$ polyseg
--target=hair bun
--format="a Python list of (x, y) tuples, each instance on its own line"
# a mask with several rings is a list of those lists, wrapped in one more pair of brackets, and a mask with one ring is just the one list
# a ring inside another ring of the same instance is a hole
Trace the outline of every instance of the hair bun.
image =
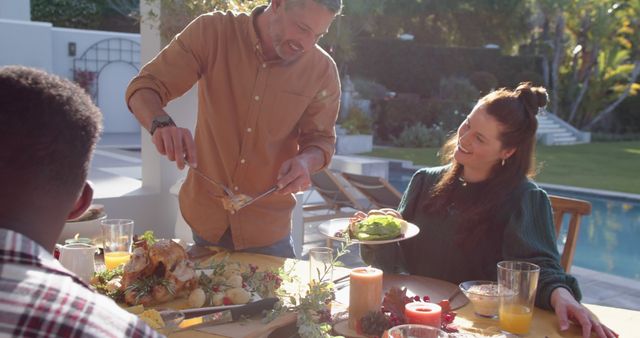
[(547, 92), (544, 87), (533, 87), (530, 82), (526, 82), (520, 84), (515, 91), (519, 99), (521, 99), (530, 114), (535, 115), (538, 113), (539, 108), (545, 107), (549, 101)]

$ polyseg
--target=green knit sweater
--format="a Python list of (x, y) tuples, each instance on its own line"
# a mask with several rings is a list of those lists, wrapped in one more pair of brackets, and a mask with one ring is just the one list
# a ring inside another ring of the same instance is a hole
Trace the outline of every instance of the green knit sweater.
[[(471, 280), (497, 280), (497, 262), (504, 260), (519, 260), (531, 262), (541, 267), (536, 300), (536, 306), (546, 309), (551, 309), (550, 300), (551, 292), (558, 287), (563, 287), (569, 290), (579, 302), (581, 293), (575, 278), (565, 273), (560, 265), (550, 203), (546, 193), (534, 183), (525, 179), (522, 183), (511, 195), (496, 219), (504, 220), (506, 225), (501, 233), (487, 234), (476, 239), (471, 250), (463, 250), (454, 239), (459, 226), (459, 215), (465, 210), (459, 210), (452, 204), (445, 212), (433, 213), (426, 212), (423, 206), (429, 195), (430, 190), (448, 167), (423, 168), (415, 173), (400, 203), (399, 210), (406, 220), (417, 225), (421, 232), (414, 238), (387, 245), (361, 246), (361, 254), (365, 262), (389, 272), (398, 273), (407, 273), (435, 278), (456, 283)], [(455, 188), (453, 198), (460, 206), (487, 197), (483, 195), (483, 182), (476, 183), (461, 184)]]

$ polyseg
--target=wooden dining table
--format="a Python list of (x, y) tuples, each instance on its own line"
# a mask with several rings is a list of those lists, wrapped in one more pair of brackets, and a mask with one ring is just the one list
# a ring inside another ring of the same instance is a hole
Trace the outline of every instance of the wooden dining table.
[[(257, 265), (261, 269), (277, 269), (282, 267), (297, 279), (299, 286), (294, 283), (285, 285), (288, 293), (301, 292), (308, 281), (309, 269), (308, 261), (245, 253), (231, 253), (229, 259), (240, 263)], [(462, 306), (454, 310), (457, 314), (454, 323), (465, 337), (496, 337), (505, 336), (500, 332), (498, 320), (482, 318), (474, 314), (472, 306), (466, 299), (464, 295), (458, 294), (452, 301), (453, 307)], [(408, 294), (429, 295), (434, 303), (448, 296), (457, 286), (444, 281), (424, 277), (405, 275), (389, 275), (384, 278), (384, 289), (388, 290), (391, 286), (407, 287)], [(622, 337), (640, 337), (640, 311), (636, 311), (605, 306), (586, 304), (584, 305), (604, 323)], [(580, 327), (573, 325), (566, 331), (560, 331), (557, 319), (553, 312), (535, 308), (533, 315), (533, 320), (530, 333), (524, 337), (582, 337), (582, 332)], [(233, 335), (213, 333), (205, 328), (201, 328), (168, 333), (169, 338), (225, 338)], [(336, 292), (336, 309), (348, 309), (348, 287)], [(335, 267), (332, 277), (334, 280), (349, 274), (349, 268)], [(246, 322), (225, 325), (237, 325), (236, 330), (231, 326), (230, 331), (239, 332), (246, 328)], [(259, 323), (253, 325), (265, 325)], [(508, 337), (516, 337), (514, 334)]]

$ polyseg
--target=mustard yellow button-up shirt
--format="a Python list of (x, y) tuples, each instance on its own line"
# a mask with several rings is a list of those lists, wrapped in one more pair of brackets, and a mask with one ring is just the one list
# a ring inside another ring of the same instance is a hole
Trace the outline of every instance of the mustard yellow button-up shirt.
[[(296, 60), (287, 62), (267, 62), (263, 59), (257, 34), (254, 27), (255, 18), (263, 11), (264, 7), (253, 10), (252, 15), (216, 12), (203, 15), (194, 20), (163, 49), (130, 83), (126, 93), (127, 103), (134, 92), (145, 87), (157, 91), (164, 106), (171, 100), (182, 95), (198, 82), (198, 108), (195, 138), (199, 169), (206, 175), (228, 186), (237, 193), (255, 196), (274, 185), (281, 164), (309, 147), (317, 147), (323, 151), (327, 166), (335, 148), (335, 123), (339, 107), (340, 87), (337, 69), (331, 57), (317, 46)], [(190, 170), (181, 190), (179, 198), (182, 215), (196, 233), (208, 241), (217, 242), (230, 225), (235, 249), (271, 245), (290, 233), (291, 213), (296, 201), (292, 195), (273, 194), (233, 214), (224, 210), (220, 198), (223, 194), (219, 189)]]

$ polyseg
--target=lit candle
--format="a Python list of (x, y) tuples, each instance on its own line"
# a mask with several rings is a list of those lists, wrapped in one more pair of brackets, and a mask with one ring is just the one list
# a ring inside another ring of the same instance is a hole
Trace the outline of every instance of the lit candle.
[(349, 328), (355, 330), (357, 322), (370, 311), (379, 311), (382, 300), (382, 287), (383, 271), (378, 269), (369, 267), (353, 268), (350, 274), (350, 287), (349, 310)]
[(426, 302), (413, 302), (405, 304), (405, 315), (407, 323), (412, 324), (418, 324), (427, 325), (439, 328), (441, 324), (441, 307), (437, 304)]
[(91, 241), (91, 239), (87, 238), (81, 238), (79, 237), (79, 233), (76, 233), (74, 237), (75, 238), (67, 239), (65, 241), (65, 245), (68, 244), (74, 244), (79, 243), (88, 244), (92, 244)]

